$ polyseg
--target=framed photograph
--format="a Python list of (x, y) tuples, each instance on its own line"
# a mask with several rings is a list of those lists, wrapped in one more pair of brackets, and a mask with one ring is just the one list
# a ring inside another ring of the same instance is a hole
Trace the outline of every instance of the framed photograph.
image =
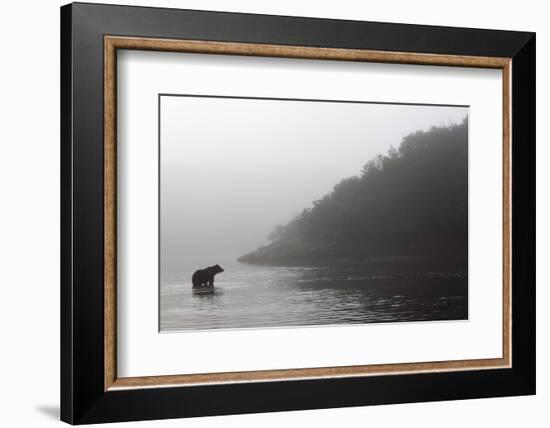
[(75, 3), (61, 8), (61, 224), (61, 418), (75, 424), (535, 394), (535, 37), (534, 33)]

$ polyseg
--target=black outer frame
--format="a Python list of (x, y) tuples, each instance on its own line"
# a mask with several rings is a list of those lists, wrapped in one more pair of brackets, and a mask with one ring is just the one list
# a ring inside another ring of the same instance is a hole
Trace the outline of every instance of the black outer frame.
[[(308, 409), (535, 394), (535, 37), (533, 33), (260, 15), (76, 3), (61, 7), (61, 420), (76, 424)], [(422, 53), (505, 57), (512, 58), (512, 208), (512, 368), (351, 378), (321, 379), (104, 391), (103, 190), (103, 35), (204, 40), (379, 50)]]

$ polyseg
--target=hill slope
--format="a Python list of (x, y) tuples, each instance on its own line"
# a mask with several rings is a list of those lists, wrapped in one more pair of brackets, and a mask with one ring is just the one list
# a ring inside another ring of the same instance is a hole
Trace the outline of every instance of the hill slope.
[(403, 139), (398, 149), (391, 148), (387, 154), (378, 156), (367, 163), (359, 175), (347, 178), (335, 185), (332, 191), (306, 208), (287, 224), (276, 226), (269, 236), (271, 243), (242, 256), (238, 260), (245, 263), (272, 265), (293, 265), (331, 263), (336, 261), (351, 262), (382, 257), (447, 257), (467, 260), (468, 202), (468, 157), (467, 120), (460, 124), (447, 127), (433, 127), (429, 130), (412, 133)]

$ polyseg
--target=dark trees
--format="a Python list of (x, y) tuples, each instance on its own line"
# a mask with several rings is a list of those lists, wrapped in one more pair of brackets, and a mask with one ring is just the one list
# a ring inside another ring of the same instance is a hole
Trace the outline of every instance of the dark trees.
[(429, 130), (412, 133), (403, 139), (398, 149), (392, 148), (385, 154), (368, 161), (359, 175), (344, 179), (334, 186), (333, 190), (304, 210), (285, 226), (278, 225), (269, 236), (271, 243), (241, 257), (239, 261), (262, 264), (299, 264), (339, 258), (350, 260), (372, 257), (432, 254), (447, 255), (467, 259), (468, 221), (468, 128), (466, 118), (460, 125), (433, 127)]

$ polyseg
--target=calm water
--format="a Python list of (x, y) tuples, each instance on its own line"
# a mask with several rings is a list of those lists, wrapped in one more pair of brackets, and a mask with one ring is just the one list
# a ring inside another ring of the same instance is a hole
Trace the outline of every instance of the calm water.
[(219, 263), (226, 271), (216, 276), (215, 282), (216, 290), (215, 294), (199, 295), (193, 294), (191, 286), (191, 275), (196, 268), (187, 270), (178, 277), (172, 278), (161, 285), (161, 331), (189, 330), (258, 328), (273, 327), (403, 321), (448, 320), (467, 319), (467, 276), (457, 268), (446, 266), (423, 268), (417, 265), (411, 266), (385, 264), (371, 267), (274, 267), (254, 266), (232, 262)]

